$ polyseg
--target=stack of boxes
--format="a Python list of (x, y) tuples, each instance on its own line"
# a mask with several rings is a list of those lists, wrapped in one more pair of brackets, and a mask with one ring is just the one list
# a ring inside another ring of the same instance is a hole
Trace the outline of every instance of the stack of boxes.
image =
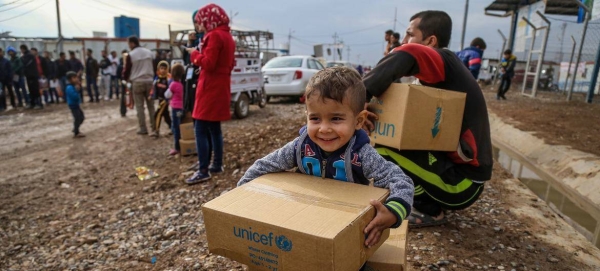
[(179, 141), (181, 152), (180, 150), (181, 155), (185, 156), (189, 155), (193, 155), (197, 153), (195, 140), (195, 136), (193, 120), (190, 113), (187, 113), (183, 119), (180, 125), (180, 129), (181, 137)]

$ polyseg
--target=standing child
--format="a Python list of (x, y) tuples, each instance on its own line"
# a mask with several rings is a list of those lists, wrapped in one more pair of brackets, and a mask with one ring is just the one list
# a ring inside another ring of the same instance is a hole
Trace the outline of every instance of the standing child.
[(171, 120), (168, 109), (169, 105), (167, 100), (165, 98), (165, 93), (169, 86), (169, 63), (163, 60), (158, 63), (157, 70), (157, 75), (153, 85), (152, 98), (159, 101), (159, 107), (154, 116), (156, 122), (155, 126), (157, 132), (159, 132), (161, 123), (163, 118), (171, 130)]
[(283, 172), (296, 168), (300, 173), (354, 183), (368, 185), (372, 179), (375, 187), (390, 189), (390, 195), (384, 204), (373, 199), (370, 203), (376, 208), (376, 215), (364, 230), (366, 237), (365, 246), (371, 246), (377, 243), (383, 230), (392, 227), (398, 227), (409, 214), (413, 203), (414, 187), (411, 179), (403, 172), (401, 168), (386, 160), (369, 144), (369, 137), (361, 128), (368, 112), (364, 108), (366, 100), (366, 89), (356, 69), (345, 67), (334, 67), (319, 71), (310, 80), (306, 89), (306, 109), (307, 125), (300, 130), (300, 136), (286, 145), (254, 163), (246, 172), (238, 183), (238, 187), (268, 173)]
[(174, 143), (174, 148), (169, 153), (169, 155), (175, 155), (179, 153), (180, 149), (179, 140), (181, 136), (180, 129), (181, 120), (183, 115), (183, 87), (182, 82), (184, 78), (185, 70), (183, 66), (179, 64), (177, 64), (172, 67), (172, 81), (169, 86), (169, 87), (165, 93), (165, 98), (170, 99), (170, 103), (172, 110), (172, 124), (171, 128), (173, 133)]
[(71, 111), (74, 118), (74, 127), (73, 131), (74, 135), (74, 138), (78, 138), (85, 137), (85, 134), (80, 133), (79, 129), (85, 118), (83, 112), (80, 107), (81, 100), (80, 95), (75, 86), (78, 86), (80, 83), (79, 76), (74, 72), (71, 71), (66, 74), (68, 84), (66, 88), (65, 94), (68, 105)]

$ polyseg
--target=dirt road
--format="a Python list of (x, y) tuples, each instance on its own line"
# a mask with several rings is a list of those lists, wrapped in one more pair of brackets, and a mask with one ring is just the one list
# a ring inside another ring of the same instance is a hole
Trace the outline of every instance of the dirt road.
[[(133, 111), (125, 119), (119, 116), (117, 103), (110, 102), (99, 105), (84, 104), (86, 120), (81, 129), (88, 136), (83, 139), (71, 139), (72, 120), (66, 105), (55, 106), (43, 111), (24, 111), (0, 116), (0, 245), (0, 270), (243, 270), (242, 265), (208, 253), (200, 205), (231, 189), (252, 162), (294, 138), (304, 121), (302, 104), (270, 104), (264, 109), (252, 108), (250, 117), (244, 120), (234, 120), (224, 124), (226, 172), (201, 185), (190, 187), (181, 182), (190, 173), (186, 169), (196, 161), (195, 157), (174, 158), (167, 155), (172, 140), (165, 135), (157, 139), (136, 135), (137, 121)], [(494, 178), (486, 188), (481, 200), (472, 208), (451, 214), (450, 223), (443, 227), (411, 231), (409, 238), (409, 270), (475, 270), (479, 269), (522, 270), (595, 270), (594, 262), (583, 263), (591, 253), (584, 245), (578, 249), (564, 248), (540, 236), (551, 236), (565, 226), (558, 223), (542, 223), (522, 215), (518, 216), (510, 210), (522, 205), (534, 206), (544, 218), (553, 219), (554, 214), (532, 197), (517, 199), (509, 196), (515, 193), (504, 181), (508, 176), (497, 167)], [(157, 171), (161, 177), (148, 181), (140, 181), (135, 178), (134, 166), (147, 166)]]

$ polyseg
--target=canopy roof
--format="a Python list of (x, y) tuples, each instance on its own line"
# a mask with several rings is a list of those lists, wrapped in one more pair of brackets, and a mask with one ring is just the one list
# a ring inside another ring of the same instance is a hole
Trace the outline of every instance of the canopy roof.
[(532, 4), (541, 1), (546, 1), (546, 7), (545, 14), (578, 16), (579, 7), (575, 0), (495, 0), (484, 10), (487, 12), (499, 11), (506, 12), (518, 10), (520, 7)]

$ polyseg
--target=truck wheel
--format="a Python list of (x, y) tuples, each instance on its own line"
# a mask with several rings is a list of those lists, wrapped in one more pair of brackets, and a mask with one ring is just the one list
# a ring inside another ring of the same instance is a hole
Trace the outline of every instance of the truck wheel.
[(266, 107), (267, 103), (267, 101), (268, 97), (267, 97), (265, 92), (262, 90), (259, 95), (259, 102), (258, 104), (260, 108), (262, 108)]
[(238, 119), (242, 119), (247, 117), (249, 113), (249, 106), (250, 102), (248, 95), (244, 93), (242, 93), (239, 98), (235, 103), (234, 110), (235, 114)]

